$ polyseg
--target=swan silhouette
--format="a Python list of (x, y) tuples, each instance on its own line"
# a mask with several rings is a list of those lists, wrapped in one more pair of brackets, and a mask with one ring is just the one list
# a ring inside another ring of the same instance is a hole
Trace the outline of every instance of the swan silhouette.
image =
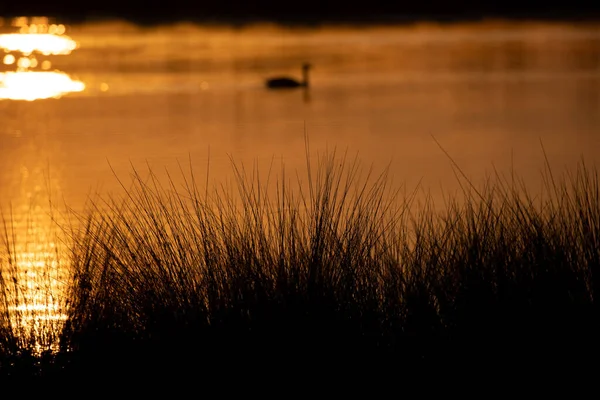
[(277, 89), (296, 88), (301, 87), (308, 88), (309, 84), (308, 72), (311, 67), (311, 65), (305, 62), (302, 66), (302, 81), (299, 81), (292, 78), (286, 77), (279, 77), (271, 78), (266, 81), (266, 87), (272, 89)]

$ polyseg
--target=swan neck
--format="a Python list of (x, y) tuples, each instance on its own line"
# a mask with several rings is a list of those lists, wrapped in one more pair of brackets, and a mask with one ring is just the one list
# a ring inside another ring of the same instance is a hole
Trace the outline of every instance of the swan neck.
[(304, 86), (308, 87), (309, 83), (309, 73), (308, 68), (303, 68), (303, 86)]

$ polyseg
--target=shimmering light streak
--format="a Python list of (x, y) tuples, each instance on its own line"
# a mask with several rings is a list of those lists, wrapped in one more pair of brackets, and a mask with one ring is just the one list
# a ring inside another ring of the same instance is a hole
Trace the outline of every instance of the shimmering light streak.
[(77, 43), (67, 36), (47, 33), (28, 33), (26, 34), (0, 34), (0, 47), (9, 52), (18, 52), (27, 55), (37, 52), (46, 55), (67, 55), (77, 48)]
[(52, 72), (21, 71), (11, 72), (0, 73), (0, 99), (25, 100), (31, 101), (39, 99), (54, 98), (58, 98), (65, 94), (73, 92), (82, 92), (85, 88), (85, 83), (74, 80), (66, 73), (56, 71)]

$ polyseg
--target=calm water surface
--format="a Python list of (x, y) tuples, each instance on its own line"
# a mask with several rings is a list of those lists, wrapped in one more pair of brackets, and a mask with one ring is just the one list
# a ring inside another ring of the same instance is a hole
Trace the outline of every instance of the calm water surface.
[[(537, 176), (542, 164), (541, 140), (552, 163), (568, 164), (583, 156), (591, 161), (598, 157), (600, 122), (600, 31), (597, 26), (480, 24), (441, 27), (424, 25), (400, 28), (287, 30), (270, 27), (241, 29), (211, 28), (182, 24), (144, 30), (120, 23), (69, 27), (67, 34), (80, 45), (71, 55), (50, 57), (54, 67), (86, 83), (86, 90), (59, 98), (31, 102), (0, 100), (0, 198), (6, 201), (37, 190), (41, 172), (49, 172), (52, 188), (60, 191), (75, 208), (92, 189), (116, 187), (109, 163), (118, 174), (126, 174), (131, 164), (173, 167), (178, 159), (204, 167), (210, 150), (213, 177), (217, 180), (230, 171), (228, 155), (240, 161), (268, 161), (274, 156), (283, 158), (290, 169), (304, 166), (304, 136), (307, 132), (314, 152), (327, 146), (358, 153), (365, 163), (390, 164), (397, 182), (415, 183), (422, 178), (425, 184), (452, 186), (447, 159), (434, 142), (433, 135), (471, 177), (477, 180), (493, 166), (513, 165), (524, 175)], [(264, 79), (272, 75), (299, 76), (302, 61), (312, 62), (310, 91), (273, 92), (264, 88)]]
[[(600, 28), (595, 25), (486, 23), (442, 26), (423, 24), (405, 27), (290, 29), (266, 26), (237, 29), (181, 24), (144, 29), (118, 22), (67, 27), (66, 34), (79, 45), (71, 54), (46, 56), (56, 69), (85, 84), (85, 89), (56, 98), (27, 101), (0, 99), (0, 202), (4, 215), (12, 214), (23, 275), (35, 277), (35, 264), (53, 257), (56, 244), (49, 237), (48, 192), (54, 205), (64, 203), (79, 211), (91, 193), (111, 193), (120, 190), (114, 175), (126, 179), (133, 166), (143, 169), (148, 165), (159, 172), (169, 169), (177, 180), (178, 163), (191, 163), (198, 174), (205, 174), (208, 162), (212, 181), (221, 182), (231, 175), (230, 160), (267, 167), (271, 161), (285, 162), (286, 170), (305, 168), (305, 136), (309, 137), (311, 157), (329, 148), (359, 156), (364, 164), (382, 168), (389, 164), (393, 183), (412, 188), (420, 181), (423, 187), (436, 193), (458, 188), (448, 158), (435, 142), (434, 137), (475, 183), (481, 180), (495, 168), (505, 172), (512, 165), (534, 191), (538, 186), (545, 153), (553, 167), (560, 169), (573, 166), (583, 157), (590, 165), (598, 162), (600, 154)], [(263, 80), (274, 75), (300, 76), (300, 65), (307, 60), (313, 65), (310, 90), (268, 91)], [(47, 319), (57, 318), (54, 311)]]

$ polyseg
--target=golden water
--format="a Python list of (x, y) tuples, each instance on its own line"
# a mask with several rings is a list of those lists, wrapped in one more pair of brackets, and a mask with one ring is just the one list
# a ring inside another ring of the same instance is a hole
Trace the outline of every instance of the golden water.
[[(378, 170), (389, 164), (393, 186), (406, 185), (408, 193), (419, 183), (436, 198), (458, 189), (450, 161), (434, 137), (474, 183), (497, 171), (507, 173), (513, 167), (533, 191), (538, 190), (545, 159), (558, 171), (574, 166), (582, 158), (594, 165), (600, 157), (600, 31), (597, 25), (492, 22), (456, 25), (417, 24), (399, 27), (331, 27), (296, 29), (267, 25), (238, 28), (181, 24), (144, 28), (117, 21), (65, 27), (57, 21), (23, 19), (3, 28), (0, 44), (5, 50), (0, 71), (0, 200), (4, 215), (13, 219), (8, 240), (14, 261), (2, 255), (3, 268), (17, 277), (18, 285), (7, 284), (13, 323), (36, 330), (40, 323), (55, 329), (64, 317), (61, 303), (68, 261), (57, 248), (67, 247), (53, 221), (52, 208), (82, 210), (89, 194), (116, 194), (121, 190), (115, 174), (126, 182), (132, 166), (142, 170), (150, 165), (161, 177), (167, 168), (178, 185), (178, 166), (191, 164), (199, 175), (217, 184), (231, 177), (230, 160), (258, 164), (265, 173), (272, 161), (285, 163), (286, 171), (305, 170), (305, 136), (309, 137), (311, 158), (327, 148), (358, 155), (366, 166), (372, 163)], [(300, 65), (307, 60), (312, 66), (309, 90), (278, 92), (265, 89), (264, 80), (274, 75), (300, 76)]]

